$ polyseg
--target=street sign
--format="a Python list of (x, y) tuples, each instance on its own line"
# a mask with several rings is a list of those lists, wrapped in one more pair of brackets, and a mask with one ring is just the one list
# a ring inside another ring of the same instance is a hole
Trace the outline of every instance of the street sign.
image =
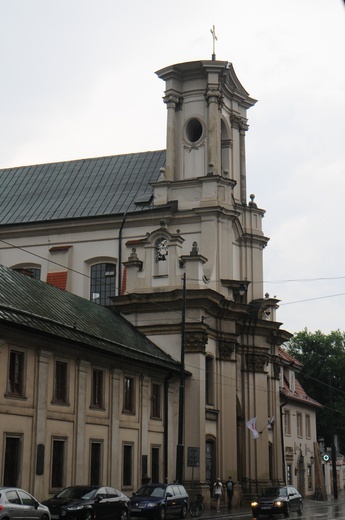
[(190, 467), (197, 467), (199, 466), (200, 456), (200, 448), (198, 447), (188, 447), (187, 458), (187, 466)]

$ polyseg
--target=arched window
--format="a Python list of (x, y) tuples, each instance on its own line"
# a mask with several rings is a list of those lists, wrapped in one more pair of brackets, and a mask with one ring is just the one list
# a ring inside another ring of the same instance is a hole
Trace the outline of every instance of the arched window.
[(213, 405), (214, 403), (213, 388), (213, 358), (210, 356), (206, 356), (205, 363), (205, 395), (206, 405)]
[(110, 298), (115, 296), (116, 288), (116, 264), (110, 263), (100, 263), (91, 266), (91, 268), (90, 300), (101, 305), (109, 305), (112, 303)]
[(21, 266), (23, 267), (13, 267), (13, 270), (29, 276), (35, 279), (36, 280), (40, 280), (41, 276), (41, 268), (39, 267), (25, 266)]

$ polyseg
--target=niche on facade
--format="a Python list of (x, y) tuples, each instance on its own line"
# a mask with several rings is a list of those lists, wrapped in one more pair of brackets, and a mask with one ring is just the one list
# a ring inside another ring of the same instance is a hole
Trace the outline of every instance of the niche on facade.
[(154, 259), (154, 268), (153, 272), (154, 276), (168, 276), (169, 272), (168, 265), (169, 245), (168, 247), (169, 242), (168, 237), (164, 235), (160, 235), (154, 242), (154, 252), (155, 250)]
[(222, 118), (221, 123), (221, 167), (222, 175), (231, 178), (231, 163), (232, 141), (230, 138), (230, 131), (225, 121)]

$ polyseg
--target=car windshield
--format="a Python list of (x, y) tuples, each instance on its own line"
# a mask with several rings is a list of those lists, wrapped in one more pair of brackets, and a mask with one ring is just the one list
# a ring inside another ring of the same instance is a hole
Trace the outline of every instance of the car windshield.
[(263, 490), (262, 497), (276, 497), (281, 496), (286, 497), (287, 495), (286, 488), (275, 487), (273, 488), (267, 488)]
[(165, 487), (159, 486), (142, 486), (135, 494), (139, 496), (149, 496), (158, 497), (160, 498), (164, 496), (165, 491)]
[[(74, 487), (69, 487), (63, 490), (58, 494), (55, 497), (60, 498), (69, 499), (67, 498), (76, 499), (89, 498), (91, 493), (96, 491), (93, 487), (82, 486), (84, 487), (78, 486), (72, 486)], [(88, 497), (85, 496), (88, 495)]]

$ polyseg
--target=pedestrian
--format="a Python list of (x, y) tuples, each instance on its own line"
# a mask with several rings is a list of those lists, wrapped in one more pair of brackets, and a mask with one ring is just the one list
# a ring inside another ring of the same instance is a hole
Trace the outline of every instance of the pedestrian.
[(222, 483), (219, 477), (218, 479), (217, 477), (216, 481), (213, 486), (213, 492), (214, 496), (217, 501), (217, 512), (220, 512), (220, 505), (222, 494)]
[(227, 495), (228, 499), (228, 510), (229, 512), (232, 508), (232, 502), (234, 491), (234, 484), (230, 475), (226, 484)]

